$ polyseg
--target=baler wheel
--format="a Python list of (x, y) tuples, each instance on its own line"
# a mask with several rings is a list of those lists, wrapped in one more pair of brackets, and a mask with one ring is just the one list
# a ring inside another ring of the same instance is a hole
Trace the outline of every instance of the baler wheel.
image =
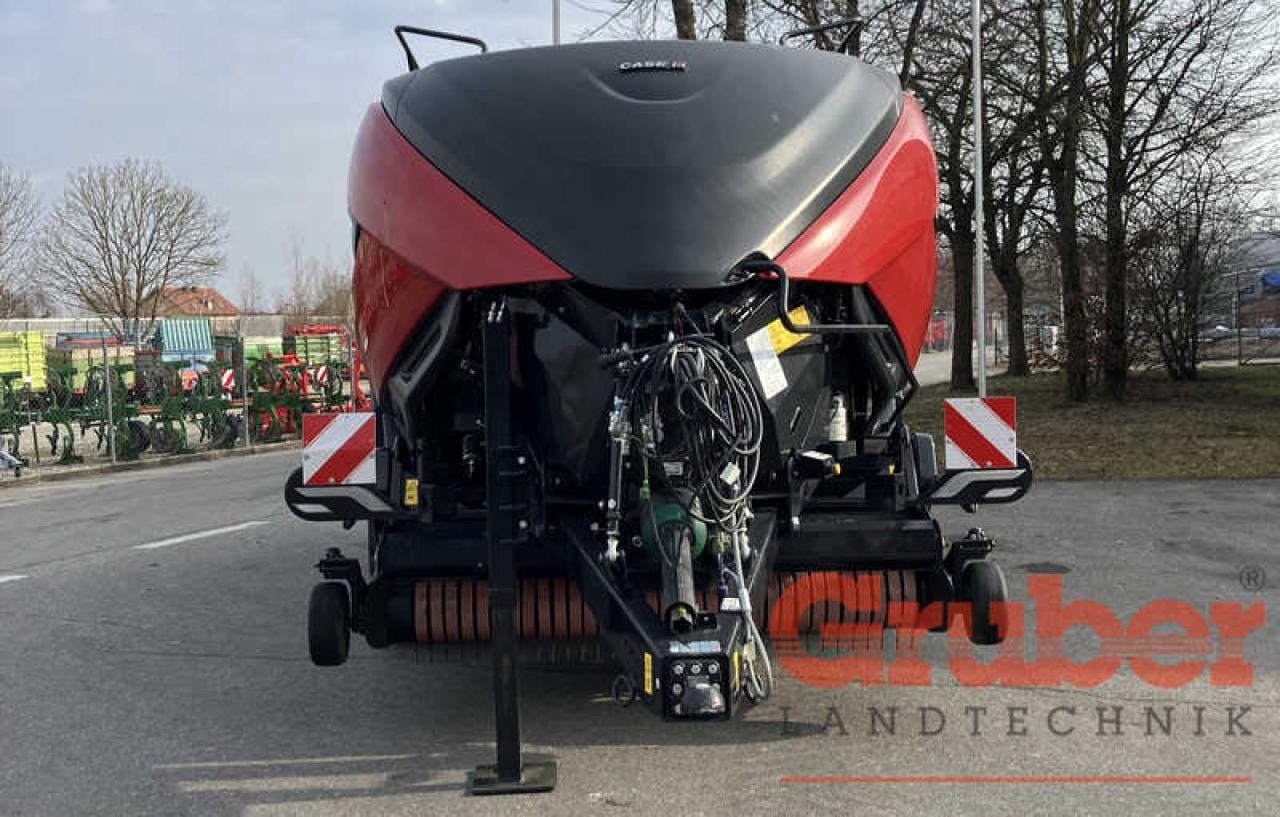
[(343, 664), (348, 656), (350, 636), (350, 604), (347, 587), (341, 582), (322, 582), (315, 585), (311, 593), (308, 616), (308, 630), (310, 657), (317, 666), (337, 666)]
[(1007, 600), (1007, 584), (1002, 570), (993, 562), (985, 560), (970, 561), (965, 567), (961, 577), (960, 598), (970, 604), (970, 614), (967, 619), (970, 640), (976, 645), (993, 645), (1002, 642), (1007, 631), (1008, 613), (1005, 604)]

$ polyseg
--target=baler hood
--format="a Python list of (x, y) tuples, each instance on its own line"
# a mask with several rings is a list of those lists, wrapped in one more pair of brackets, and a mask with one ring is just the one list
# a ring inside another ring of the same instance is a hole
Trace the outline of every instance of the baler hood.
[(893, 130), (902, 108), (897, 79), (846, 55), (736, 43), (649, 41), (601, 43), (517, 50), (444, 61), (387, 82), (382, 102), (395, 127), (440, 171), (572, 275), (588, 283), (618, 289), (693, 289), (720, 286), (735, 264), (752, 251), (776, 256), (838, 196), (869, 162)]

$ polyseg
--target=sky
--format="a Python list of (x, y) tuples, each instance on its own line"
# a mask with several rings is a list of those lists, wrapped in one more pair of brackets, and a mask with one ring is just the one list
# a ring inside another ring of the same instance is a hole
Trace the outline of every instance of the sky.
[[(481, 37), (495, 50), (551, 43), (551, 0), (0, 0), (0, 161), (30, 175), (46, 207), (57, 201), (69, 170), (133, 157), (159, 161), (172, 178), (201, 192), (228, 220), (226, 263), (217, 286), (235, 301), (244, 269), (251, 267), (271, 292), (285, 288), (294, 240), (303, 254), (349, 262), (350, 225), (344, 202), (351, 145), (364, 110), (379, 98), (382, 82), (406, 70), (404, 57), (391, 32), (396, 23), (449, 30)], [(591, 10), (609, 3), (568, 0), (562, 3), (562, 41), (576, 40), (604, 20)], [(414, 46), (420, 63), (470, 53), (465, 47), (418, 40)]]

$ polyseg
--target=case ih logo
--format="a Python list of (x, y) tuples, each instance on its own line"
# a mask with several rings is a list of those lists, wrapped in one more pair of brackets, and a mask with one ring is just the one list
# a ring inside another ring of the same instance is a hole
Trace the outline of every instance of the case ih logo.
[(658, 60), (643, 60), (641, 61), (633, 61), (621, 62), (618, 67), (619, 72), (623, 73), (664, 71), (669, 72), (684, 72), (687, 68), (686, 61)]

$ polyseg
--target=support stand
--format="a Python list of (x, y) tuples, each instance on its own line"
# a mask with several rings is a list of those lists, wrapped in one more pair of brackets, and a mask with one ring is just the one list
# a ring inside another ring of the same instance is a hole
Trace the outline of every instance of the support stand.
[(496, 763), (478, 766), (468, 779), (468, 793), (475, 795), (544, 792), (555, 788), (557, 768), (553, 757), (527, 761), (522, 758), (517, 665), (516, 592), (515, 548), (527, 539), (529, 508), (527, 493), (529, 474), (527, 455), (516, 442), (513, 430), (511, 388), (510, 316), (504, 298), (498, 297), (491, 302), (484, 320), (483, 339), (487, 498), (487, 530), (491, 643), (493, 652), (496, 741)]

